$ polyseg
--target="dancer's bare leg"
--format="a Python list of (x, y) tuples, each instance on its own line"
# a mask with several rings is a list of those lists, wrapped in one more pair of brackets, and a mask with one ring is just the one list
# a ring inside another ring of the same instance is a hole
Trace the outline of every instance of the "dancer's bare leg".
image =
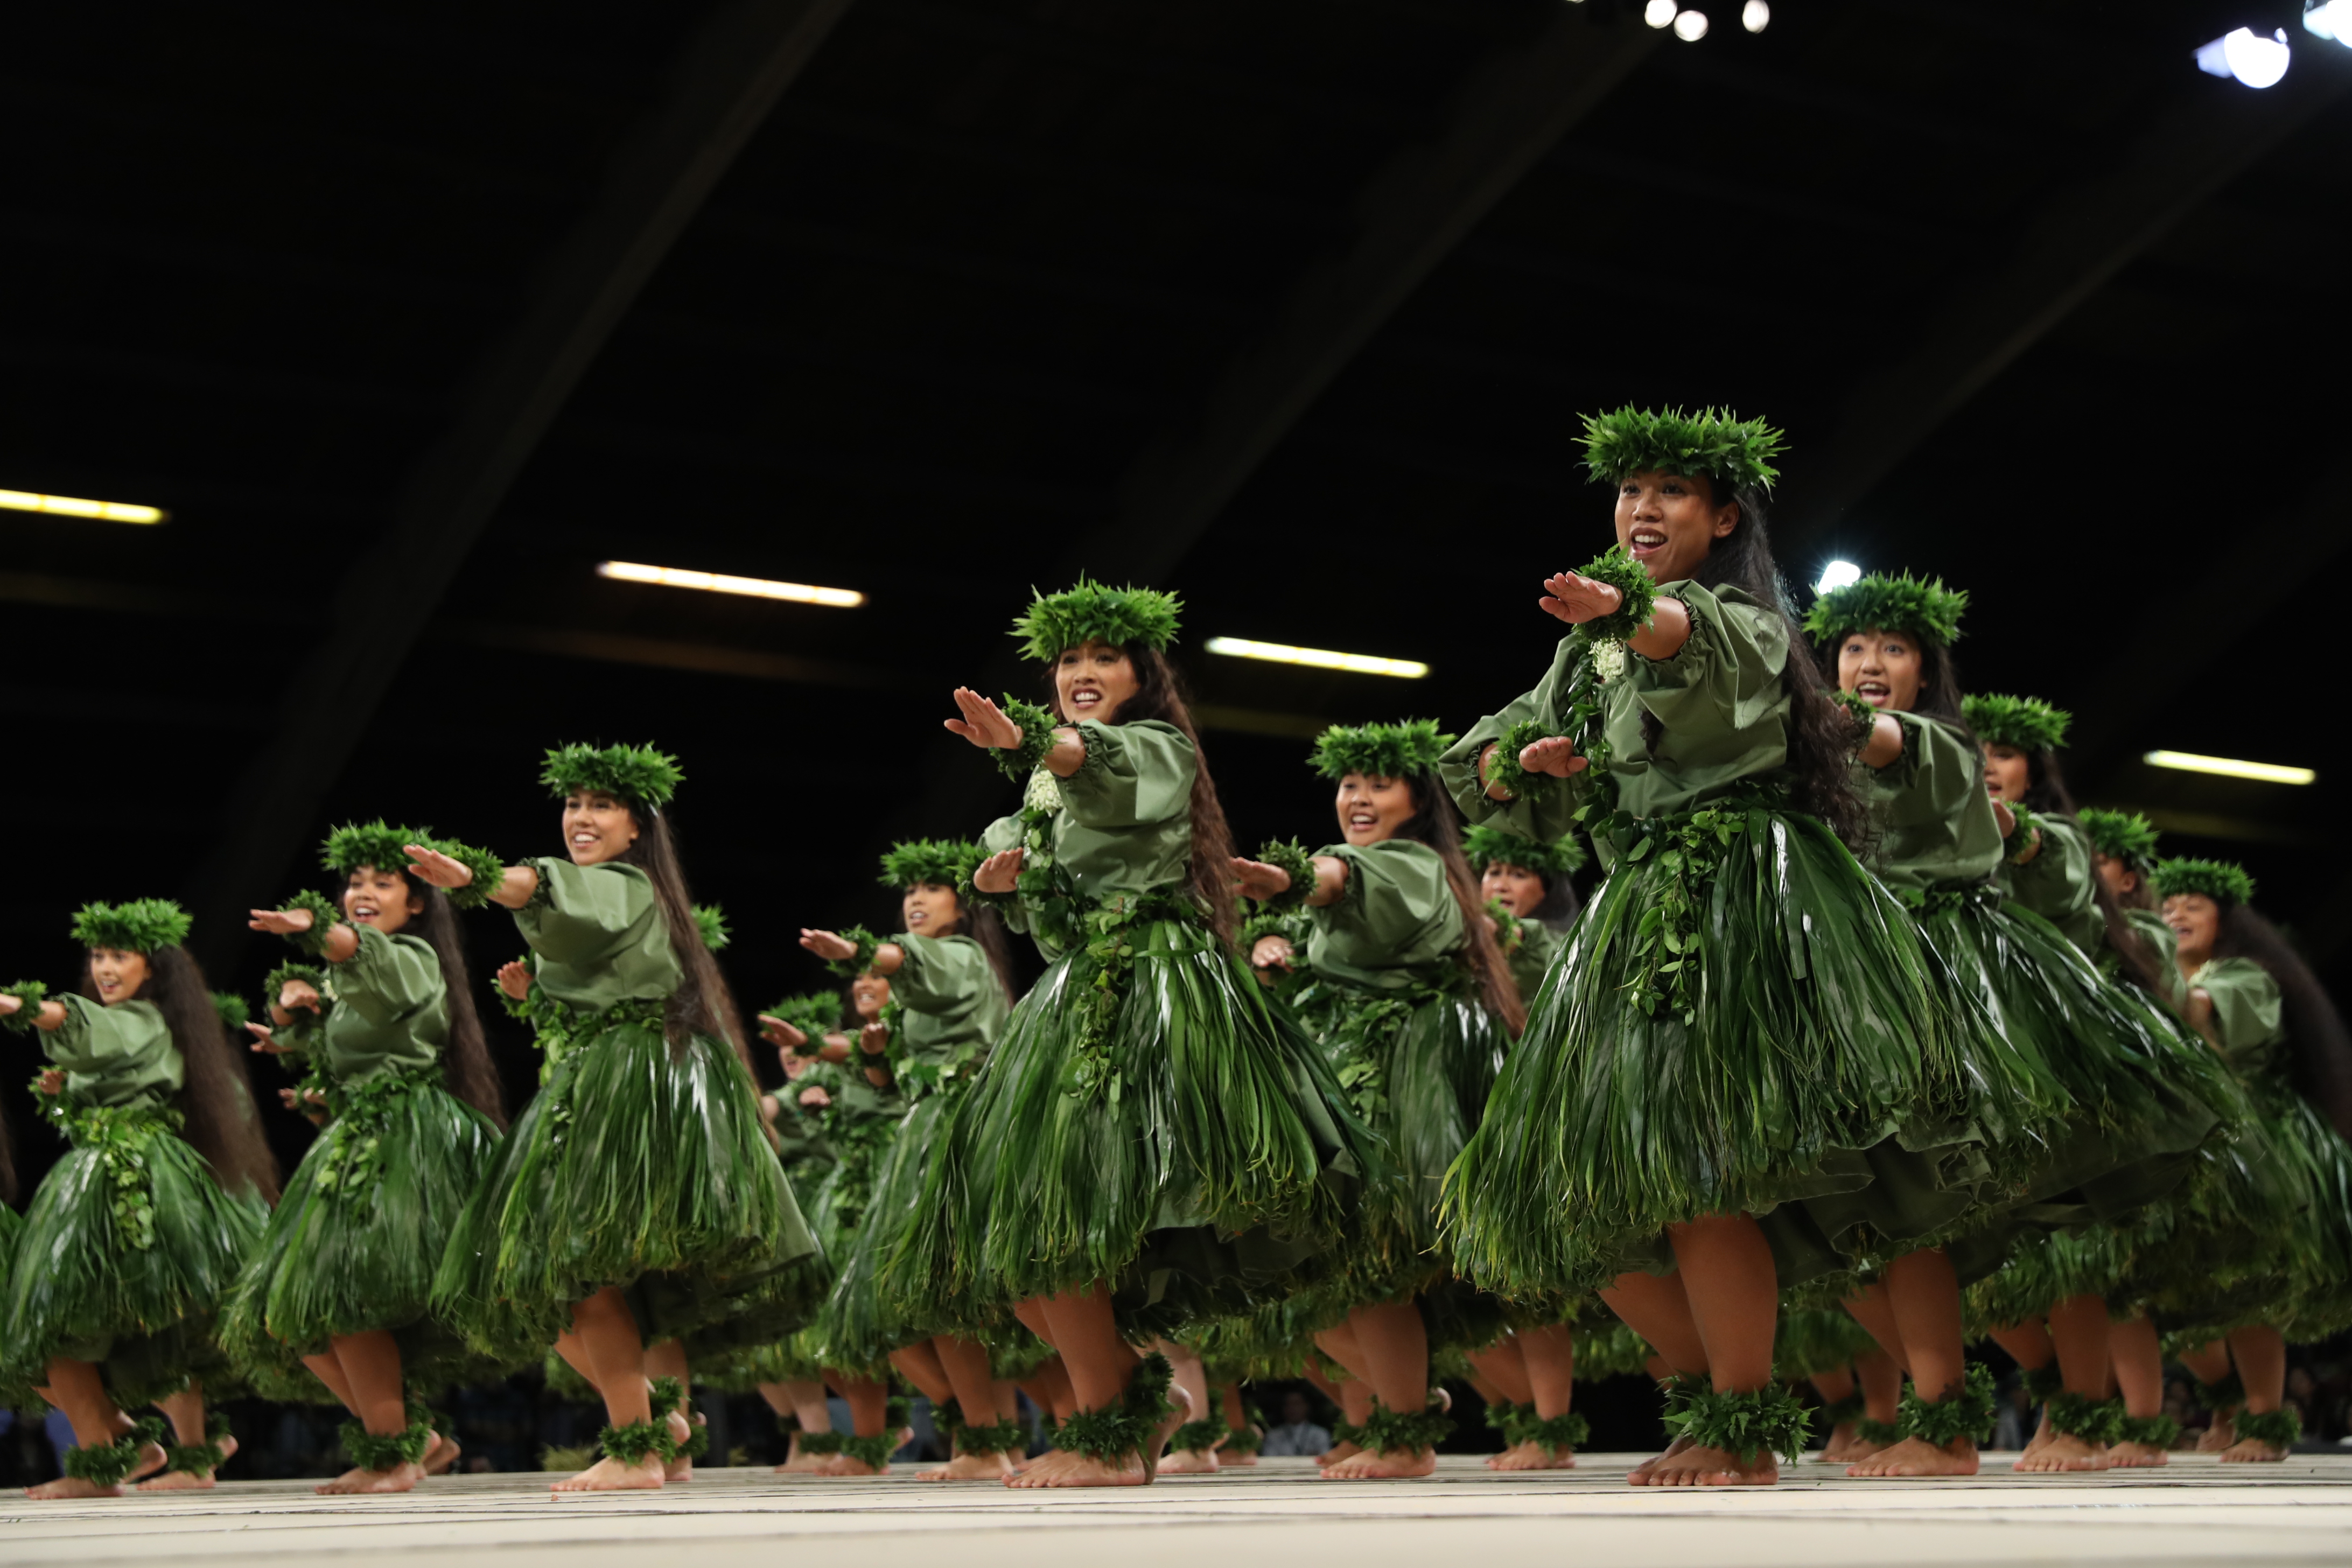
[[(1171, 1361), (1176, 1386), (1181, 1387), (1195, 1411), (1213, 1410), (1204, 1367), (1198, 1353), (1172, 1341), (1160, 1339), (1154, 1346)], [(1157, 1470), (1162, 1475), (1213, 1473), (1219, 1467), (1219, 1458), (1213, 1447), (1178, 1451), (1172, 1448), (1160, 1458)]]
[[(2163, 1387), (2160, 1344), (2156, 1326), (2144, 1312), (2126, 1321), (2110, 1323), (2110, 1348), (2114, 1379), (2125, 1403), (2126, 1415), (2137, 1420), (2150, 1420), (2162, 1413)], [(2108, 1458), (2112, 1468), (2154, 1468), (2168, 1464), (2168, 1449), (2153, 1443), (2128, 1439), (2109, 1446)]]
[[(1236, 1433), (1255, 1432), (1262, 1441), (1264, 1433), (1250, 1423), (1238, 1382), (1229, 1382), (1221, 1385), (1218, 1391), (1223, 1416), (1228, 1427)], [(1254, 1447), (1246, 1451), (1235, 1452), (1222, 1448), (1219, 1455), (1221, 1466), (1246, 1468), (1257, 1466), (1259, 1456)]]
[[(1414, 1416), (1427, 1409), (1429, 1402), (1429, 1354), (1426, 1331), (1419, 1309), (1410, 1300), (1357, 1307), (1349, 1314), (1348, 1324), (1375, 1397), (1391, 1412)], [(1363, 1452), (1325, 1468), (1325, 1477), (1337, 1479), (1413, 1478), (1434, 1473), (1434, 1448), (1395, 1448)]]
[[(608, 1287), (573, 1306), (572, 1334), (593, 1372), (593, 1382), (602, 1394), (609, 1425), (618, 1427), (649, 1422), (652, 1417), (643, 1342), (630, 1310), (618, 1289)], [(649, 1453), (635, 1464), (606, 1457), (572, 1477), (553, 1484), (551, 1490), (561, 1493), (660, 1489), (666, 1466), (657, 1453)]]
[[(2050, 1309), (2046, 1323), (2064, 1391), (2095, 1401), (2105, 1399), (2110, 1368), (2108, 1313), (2103, 1298), (2084, 1293), (2063, 1300)], [(2021, 1457), (2013, 1468), (2019, 1472), (2037, 1473), (2103, 1470), (2110, 1467), (2105, 1445), (2092, 1443), (2078, 1435), (2052, 1431), (2047, 1441)]]
[[(1859, 1441), (1858, 1420), (1850, 1417), (1835, 1423), (1826, 1438), (1818, 1462), (1836, 1464), (1851, 1462), (1870, 1450)], [(1807, 1378), (1825, 1407), (1841, 1405), (1853, 1396), (1856, 1384), (1851, 1367), (1820, 1370)]]
[[(888, 1389), (882, 1382), (828, 1368), (824, 1370), (825, 1380), (850, 1408), (853, 1436), (859, 1437), (878, 1437), (887, 1431), (888, 1410)], [(873, 1465), (846, 1451), (828, 1458), (818, 1473), (830, 1476), (857, 1478), (887, 1474), (887, 1461)]]
[[(2285, 1345), (2278, 1329), (2259, 1324), (2232, 1330), (2227, 1337), (2229, 1349), (2247, 1393), (2242, 1410), (2249, 1415), (2267, 1415), (2283, 1407), (2285, 1373)], [(2290, 1449), (2252, 1438), (2242, 1438), (2221, 1453), (2222, 1462), (2272, 1462), (2284, 1460)]]
[[(1664, 1364), (1647, 1366), (1649, 1373), (1663, 1383), (1671, 1375), (1698, 1376), (1708, 1372), (1706, 1354), (1679, 1271), (1660, 1275), (1639, 1273), (1623, 1274), (1600, 1294), (1604, 1304), (1649, 1344), (1654, 1353), (1648, 1361)], [(1632, 1468), (1627, 1478), (1631, 1484), (1646, 1484), (1658, 1464), (1677, 1456), (1690, 1446), (1686, 1438), (1675, 1436), (1662, 1454)]]
[[(79, 1447), (87, 1448), (112, 1445), (132, 1430), (135, 1423), (114, 1404), (95, 1364), (58, 1358), (49, 1362), (44, 1397), (67, 1414)], [(73, 1477), (64, 1477), (26, 1489), (28, 1498), (46, 1500), (121, 1497), (123, 1484), (103, 1485)], [(169, 1458), (160, 1443), (142, 1443), (126, 1482), (161, 1468)]]
[(803, 1453), (800, 1437), (805, 1435), (831, 1432), (830, 1414), (823, 1383), (812, 1381), (760, 1384), (757, 1390), (779, 1417), (790, 1415), (799, 1425), (791, 1442), (786, 1461), (774, 1468), (777, 1473), (812, 1474), (820, 1472), (826, 1456)]
[[(1041, 1300), (1050, 1333), (1045, 1336), (1060, 1352), (1072, 1382), (1079, 1412), (1102, 1411), (1124, 1398), (1133, 1379), (1138, 1357), (1119, 1333), (1107, 1289), (1099, 1284)], [(1151, 1481), (1155, 1461), (1142, 1452), (1108, 1462), (1057, 1448), (1004, 1483), (1009, 1487), (1027, 1489), (1145, 1485)], [(1192, 1409), (1180, 1389), (1171, 1389), (1172, 1410), (1147, 1443), (1151, 1456)]]
[[(2181, 1352), (2175, 1358), (2207, 1390), (2231, 1377), (2233, 1368), (2226, 1339), (2217, 1339)], [(2237, 1407), (2213, 1410), (2211, 1422), (2200, 1436), (2196, 1451), (2216, 1453), (2225, 1451), (2237, 1442), (2233, 1417)]]
[[(675, 1378), (682, 1390), (676, 1409), (667, 1413), (673, 1438), (682, 1445), (689, 1439), (699, 1422), (692, 1414), (690, 1399), (691, 1380), (687, 1355), (680, 1342), (673, 1338), (660, 1341), (645, 1347), (645, 1366), (648, 1378)], [(676, 1484), (693, 1480), (693, 1458), (683, 1452), (665, 1464), (665, 1484)]]
[[(332, 1338), (329, 1356), (307, 1359), (316, 1371), (320, 1362), (331, 1363), (337, 1376), (331, 1378), (320, 1373), (331, 1389), (341, 1381), (340, 1395), (370, 1436), (397, 1436), (408, 1427), (401, 1355), (392, 1334), (379, 1330)], [(403, 1461), (383, 1470), (357, 1465), (335, 1479), (314, 1489), (321, 1495), (390, 1493), (409, 1491), (424, 1479), (423, 1454), (415, 1461)]]
[[(1966, 1370), (1959, 1295), (1955, 1270), (1942, 1248), (1923, 1248), (1893, 1259), (1885, 1269), (1887, 1296), (1919, 1403), (1931, 1407), (1962, 1394)], [(1849, 1468), (1849, 1475), (1864, 1478), (1968, 1476), (1978, 1473), (1979, 1457), (1974, 1436), (1962, 1434), (1939, 1446), (1918, 1436), (1909, 1436)]]
[[(951, 1336), (940, 1336), (930, 1345), (951, 1386), (950, 1396), (967, 1424), (988, 1426), (997, 1420), (994, 1384), (987, 1347), (976, 1342)], [(1015, 1473), (1014, 1456), (1002, 1452), (980, 1454), (959, 1451), (944, 1466), (918, 1473), (923, 1480), (1002, 1480)]]
[[(1517, 1346), (1529, 1393), (1527, 1399), (1540, 1420), (1553, 1421), (1570, 1414), (1575, 1364), (1573, 1330), (1564, 1324), (1517, 1331), (1511, 1338)], [(1572, 1449), (1551, 1447), (1531, 1438), (1487, 1462), (1497, 1470), (1564, 1469), (1576, 1466)]]
[[(1718, 1394), (1757, 1394), (1770, 1382), (1772, 1349), (1777, 1320), (1778, 1283), (1769, 1248), (1754, 1219), (1744, 1215), (1714, 1216), (1668, 1227), (1685, 1296), (1705, 1354), (1713, 1389)], [(1635, 1485), (1769, 1485), (1778, 1482), (1778, 1457), (1768, 1451), (1744, 1455), (1696, 1443), (1661, 1458)], [(1652, 1338), (1652, 1344), (1673, 1359), (1669, 1349)]]

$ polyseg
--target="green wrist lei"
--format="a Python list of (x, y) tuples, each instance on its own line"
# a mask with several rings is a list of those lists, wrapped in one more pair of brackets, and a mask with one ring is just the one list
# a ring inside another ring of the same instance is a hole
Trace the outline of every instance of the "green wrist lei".
[(827, 961), (827, 968), (843, 979), (854, 979), (871, 971), (880, 942), (871, 931), (862, 926), (853, 926), (836, 934), (855, 944), (856, 950), (849, 958)]
[(801, 1451), (805, 1455), (829, 1456), (842, 1452), (845, 1435), (829, 1431), (815, 1433), (803, 1432), (801, 1436)]
[(1622, 544), (1614, 546), (1580, 570), (1578, 575), (1618, 588), (1623, 599), (1618, 611), (1580, 624), (1577, 629), (1589, 642), (1623, 642), (1653, 623), (1657, 595), (1656, 585), (1646, 571)]
[(2206, 1409), (2218, 1413), (2231, 1411), (2243, 1405), (2246, 1395), (2241, 1374), (2233, 1368), (2221, 1378), (2210, 1384), (2198, 1383), (2195, 1387), (2196, 1395)]
[(322, 956), (325, 944), (333, 927), (342, 920), (342, 913), (325, 897), (315, 890), (305, 889), (285, 901), (285, 909), (308, 910), (312, 916), (312, 925), (307, 931), (286, 933), (284, 940), (309, 956), (316, 958)]
[(325, 1001), (331, 999), (328, 979), (323, 970), (317, 965), (289, 962), (279, 965), (266, 977), (263, 984), (265, 1009), (278, 1005), (278, 999), (286, 984), (298, 982), (309, 984)]
[(1377, 1453), (1395, 1451), (1418, 1452), (1432, 1448), (1454, 1430), (1454, 1422), (1439, 1409), (1432, 1408), (1412, 1415), (1401, 1415), (1375, 1401), (1370, 1417), (1361, 1425), (1357, 1441), (1367, 1450)]
[(2015, 822), (2009, 841), (2011, 847), (2004, 857), (2011, 866), (2023, 864), (2020, 858), (2033, 850), (2034, 833), (2039, 829), (2039, 815), (2021, 804), (2010, 804), (2009, 808)]
[(1198, 1452), (1213, 1450), (1228, 1436), (1229, 1429), (1221, 1417), (1212, 1416), (1204, 1419), (1185, 1422), (1175, 1428), (1167, 1442), (1170, 1452)]
[(436, 838), (428, 841), (428, 846), (457, 861), (469, 871), (472, 879), (463, 886), (444, 889), (451, 907), (461, 911), (478, 910), (488, 904), (492, 896), (503, 884), (506, 864), (501, 858), (487, 851), (453, 841)]
[(2095, 1400), (2073, 1392), (2063, 1392), (2050, 1399), (2047, 1408), (2053, 1432), (2075, 1436), (2088, 1443), (2105, 1445), (2116, 1440), (2125, 1412), (2121, 1400)]
[(1079, 1411), (1062, 1423), (1055, 1437), (1056, 1447), (1115, 1467), (1133, 1457), (1155, 1462), (1157, 1455), (1145, 1452), (1153, 1442), (1160, 1424), (1173, 1408), (1167, 1395), (1172, 1380), (1172, 1368), (1165, 1356), (1156, 1352), (1142, 1357), (1119, 1400), (1097, 1411)]
[(1980, 1363), (1969, 1366), (1958, 1388), (1951, 1391), (1943, 1400), (1930, 1405), (1919, 1398), (1916, 1385), (1906, 1388), (1900, 1406), (1899, 1424), (1906, 1436), (1916, 1437), (1939, 1448), (1964, 1436), (1980, 1443), (1990, 1436), (1995, 1423), (1995, 1393), (1990, 1370)]
[(1900, 1422), (1880, 1422), (1865, 1415), (1856, 1422), (1856, 1436), (1862, 1441), (1878, 1448), (1888, 1447), (1902, 1440), (1904, 1434)]
[(1518, 762), (1524, 748), (1540, 740), (1558, 738), (1560, 733), (1540, 719), (1530, 718), (1513, 724), (1501, 737), (1487, 772), (1487, 785), (1501, 787), (1512, 800), (1540, 800), (1556, 787), (1566, 785), (1570, 781), (1552, 774), (1529, 773)]
[(1860, 1394), (1851, 1394), (1843, 1399), (1824, 1404), (1815, 1411), (1815, 1422), (1826, 1431), (1833, 1431), (1836, 1426), (1861, 1419), (1865, 1412), (1865, 1402)]
[(47, 989), (42, 982), (21, 982), (0, 989), (0, 994), (15, 995), (21, 1004), (19, 1010), (0, 1020), (12, 1031), (23, 1034), (37, 1026), (36, 1022), (47, 997)]
[(1582, 1415), (1571, 1412), (1551, 1418), (1540, 1418), (1529, 1405), (1520, 1440), (1532, 1443), (1549, 1453), (1559, 1455), (1572, 1453), (1590, 1439), (1590, 1423)]
[(1054, 745), (1056, 721), (1050, 710), (1034, 703), (1024, 701), (1007, 694), (1000, 707), (1002, 710), (1022, 731), (1022, 740), (1015, 747), (994, 749), (994, 759), (1001, 771), (1016, 781), (1024, 781), (1039, 767)]
[(1285, 871), (1290, 878), (1289, 887), (1258, 901), (1268, 910), (1286, 910), (1302, 906), (1317, 886), (1317, 869), (1313, 858), (1296, 839), (1286, 841), (1269, 841), (1261, 847), (1256, 858), (1261, 861)]
[(1706, 1387), (1685, 1389), (1663, 1417), (1668, 1429), (1689, 1439), (1694, 1445), (1721, 1449), (1751, 1465), (1760, 1454), (1775, 1453), (1793, 1461), (1801, 1456), (1810, 1424), (1810, 1411), (1787, 1387), (1775, 1384), (1748, 1394), (1720, 1394)]
[(2120, 1423), (2119, 1440), (2168, 1450), (2179, 1436), (2180, 1427), (2177, 1418), (2160, 1414), (2150, 1417), (2135, 1417), (2127, 1415)]
[(1853, 691), (1833, 690), (1828, 694), (1833, 702), (1845, 710), (1854, 722), (1855, 729), (1854, 744), (1857, 751), (1866, 744), (1874, 733), (1878, 710)]
[(432, 1443), (434, 1430), (429, 1422), (416, 1418), (412, 1412), (411, 1424), (402, 1431), (383, 1435), (370, 1434), (359, 1421), (348, 1421), (341, 1425), (340, 1436), (343, 1447), (360, 1468), (372, 1472), (389, 1472), (407, 1464), (420, 1464)]
[(2273, 1447), (2290, 1448), (2301, 1435), (2302, 1426), (2298, 1414), (2292, 1408), (2283, 1407), (2275, 1411), (2258, 1413), (2242, 1410), (2232, 1417), (2236, 1436), (2240, 1441), (2255, 1441)]
[(2033, 1403), (2043, 1405), (2063, 1390), (2062, 1375), (2054, 1363), (2037, 1368), (2025, 1369), (2022, 1374), (2023, 1386)]
[(1503, 906), (1499, 899), (1487, 899), (1483, 910), (1495, 924), (1495, 938), (1498, 950), (1507, 957), (1516, 952), (1524, 941), (1525, 933), (1517, 917)]
[(149, 1443), (160, 1444), (165, 1428), (161, 1418), (150, 1416), (136, 1421), (131, 1429), (110, 1444), (70, 1448), (60, 1457), (64, 1475), (101, 1487), (119, 1486), (136, 1466), (142, 1448)]

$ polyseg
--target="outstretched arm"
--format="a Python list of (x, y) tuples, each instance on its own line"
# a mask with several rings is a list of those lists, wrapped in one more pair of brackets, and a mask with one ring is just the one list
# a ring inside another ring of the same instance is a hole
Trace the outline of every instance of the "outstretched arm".
[[(1256, 900), (1265, 900), (1289, 890), (1293, 884), (1289, 871), (1270, 864), (1235, 856), (1233, 861), (1237, 894)], [(1335, 857), (1315, 856), (1316, 886), (1303, 900), (1308, 907), (1324, 907), (1337, 901), (1344, 891), (1349, 873), (1348, 863)]]
[[(1024, 730), (993, 701), (967, 688), (958, 688), (952, 695), (961, 717), (944, 721), (944, 728), (982, 749), (1016, 750), (1026, 738)], [(1082, 733), (1073, 726), (1055, 727), (1053, 742), (1041, 760), (1044, 766), (1056, 777), (1068, 778), (1076, 773), (1084, 762), (1086, 752)]]
[[(472, 872), (463, 864), (442, 852), (421, 846), (405, 847), (412, 862), (410, 872), (429, 884), (446, 889), (469, 886), (473, 879)], [(538, 871), (529, 866), (511, 866), (505, 868), (500, 885), (488, 895), (490, 901), (510, 910), (523, 909), (538, 888)]]
[[(1613, 585), (1566, 571), (1548, 579), (1539, 604), (1546, 613), (1573, 626), (1616, 613), (1625, 595)], [(1652, 620), (1626, 640), (1628, 647), (1653, 661), (1670, 658), (1682, 648), (1692, 632), (1688, 609), (1677, 600), (1662, 596), (1655, 601)]]
[[(249, 910), (249, 929), (289, 937), (310, 931), (316, 923), (312, 912), (306, 909)], [(334, 922), (322, 940), (319, 954), (330, 963), (345, 963), (357, 952), (360, 942), (355, 930), (342, 921)]]

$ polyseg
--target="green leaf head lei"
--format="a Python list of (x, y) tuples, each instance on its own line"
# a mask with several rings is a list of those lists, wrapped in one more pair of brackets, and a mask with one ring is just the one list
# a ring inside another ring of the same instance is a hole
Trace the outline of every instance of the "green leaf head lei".
[(715, 905), (691, 905), (691, 913), (705, 948), (713, 954), (726, 948), (732, 938), (721, 908)]
[(1596, 479), (1615, 484), (1633, 473), (1654, 471), (1724, 482), (1729, 488), (1750, 487), (1769, 491), (1780, 473), (1770, 460), (1785, 451), (1785, 434), (1759, 420), (1743, 420), (1726, 409), (1709, 408), (1688, 414), (1677, 407), (1654, 411), (1627, 406), (1598, 416), (1582, 416), (1586, 468)]
[(1322, 776), (1336, 780), (1350, 773), (1393, 779), (1432, 773), (1454, 736), (1439, 731), (1435, 720), (1409, 720), (1395, 723), (1330, 727), (1316, 742), (1310, 763)]
[(790, 996), (763, 1011), (765, 1015), (789, 1023), (814, 1039), (842, 1028), (842, 999), (839, 992), (827, 990)]
[(320, 862), (323, 868), (347, 876), (362, 868), (405, 874), (412, 862), (405, 850), (408, 844), (432, 845), (429, 830), (391, 826), (379, 819), (371, 823), (345, 825), (331, 831), (321, 846)]
[(922, 885), (958, 887), (967, 880), (986, 856), (980, 844), (967, 840), (913, 839), (896, 843), (880, 858), (880, 885), (901, 890)]
[(241, 1038), (252, 1016), (249, 1005), (244, 998), (232, 993), (212, 992), (210, 995), (215, 1011), (225, 1027), (233, 1038)]
[(1847, 585), (1819, 595), (1804, 618), (1803, 630), (1820, 647), (1829, 647), (1853, 632), (1875, 629), (1898, 632), (1936, 647), (1948, 647), (1960, 639), (1960, 623), (1969, 599), (1966, 591), (1948, 589), (1939, 579), (1919, 579), (1905, 574), (1870, 574)]
[(600, 748), (576, 743), (548, 751), (541, 781), (561, 795), (577, 791), (605, 793), (634, 805), (658, 812), (668, 803), (685, 776), (676, 758), (651, 746), (616, 745)]
[(2038, 698), (1982, 693), (1963, 698), (1963, 720), (1980, 742), (2011, 746), (2028, 751), (2055, 751), (2063, 744), (2072, 714)]
[(2077, 812), (2077, 820), (2096, 853), (2119, 861), (2144, 878), (2151, 874), (2156, 865), (2159, 832), (2144, 815), (2088, 806)]
[(2159, 900), (2187, 894), (2201, 894), (2224, 906), (2250, 903), (2255, 889), (2255, 879), (2238, 864), (2212, 859), (2179, 858), (2161, 860), (2155, 868), (2152, 879)]
[(1023, 658), (1051, 664), (1066, 650), (1094, 641), (1125, 647), (1139, 645), (1162, 652), (1176, 639), (1183, 606), (1177, 595), (1137, 586), (1113, 588), (1082, 576), (1071, 588), (1049, 596), (1033, 589), (1033, 605), (1013, 623), (1013, 634), (1021, 642)]
[(169, 900), (148, 899), (110, 905), (93, 903), (85, 906), (75, 915), (71, 930), (73, 940), (86, 947), (150, 953), (163, 947), (183, 944), (193, 926), (192, 917), (176, 903)]
[(1471, 825), (1463, 833), (1463, 851), (1474, 870), (1483, 871), (1494, 864), (1511, 866), (1536, 874), (1551, 885), (1584, 867), (1588, 856), (1572, 836), (1544, 842), (1484, 825)]

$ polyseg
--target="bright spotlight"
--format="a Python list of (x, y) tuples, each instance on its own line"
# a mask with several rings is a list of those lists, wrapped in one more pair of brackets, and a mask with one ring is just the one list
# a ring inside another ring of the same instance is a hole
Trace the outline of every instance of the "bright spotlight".
[(1704, 14), (1696, 10), (1684, 10), (1675, 16), (1673, 23), (1673, 29), (1677, 37), (1686, 42), (1695, 42), (1706, 36), (1709, 23)]
[(1769, 25), (1771, 11), (1767, 0), (1748, 0), (1741, 13), (1742, 26), (1751, 34), (1760, 33)]
[(2232, 78), (2251, 89), (2267, 89), (2281, 80), (2288, 68), (2291, 52), (2284, 29), (2275, 29), (2272, 37), (2263, 37), (2242, 26), (2199, 48), (2195, 56), (2200, 68), (2212, 76)]
[(1675, 20), (1679, 6), (1676, 0), (1647, 0), (1643, 12), (1643, 20), (1652, 28), (1663, 28), (1672, 26)]
[(2348, 48), (2352, 48), (2352, 0), (2305, 0), (2303, 24), (2306, 31), (2319, 37), (2331, 39)]
[(1860, 567), (1852, 563), (1840, 560), (1827, 563), (1814, 586), (1815, 594), (1823, 594), (1850, 585), (1858, 581), (1862, 574)]

